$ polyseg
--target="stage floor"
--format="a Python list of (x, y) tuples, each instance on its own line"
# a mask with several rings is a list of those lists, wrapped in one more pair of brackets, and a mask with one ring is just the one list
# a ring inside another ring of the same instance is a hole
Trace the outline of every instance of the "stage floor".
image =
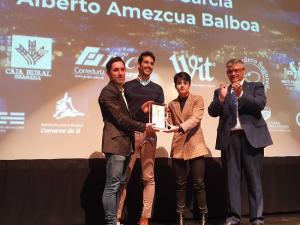
[[(300, 225), (300, 211), (299, 213), (283, 214), (269, 215), (265, 215), (265, 225)], [(208, 223), (208, 225), (222, 225), (224, 222), (224, 220), (222, 219), (210, 219)], [(156, 223), (158, 222), (150, 222), (150, 225), (176, 225), (176, 223), (174, 222)], [(246, 216), (245, 218), (243, 218), (241, 223), (239, 224), (242, 225), (251, 225)], [(199, 225), (199, 223), (197, 221), (193, 220), (187, 220), (188, 225)], [(126, 225), (133, 225), (131, 224), (123, 224)]]

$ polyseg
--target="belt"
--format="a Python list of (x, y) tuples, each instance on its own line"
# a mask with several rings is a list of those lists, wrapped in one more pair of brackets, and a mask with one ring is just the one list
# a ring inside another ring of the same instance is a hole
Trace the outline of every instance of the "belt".
[(236, 130), (232, 130), (230, 131), (230, 135), (239, 135), (244, 134), (244, 130), (243, 129), (240, 129)]

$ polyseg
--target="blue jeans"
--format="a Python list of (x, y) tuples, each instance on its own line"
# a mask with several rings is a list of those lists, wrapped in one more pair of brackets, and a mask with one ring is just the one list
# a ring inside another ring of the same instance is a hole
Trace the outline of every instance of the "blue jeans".
[(116, 215), (119, 201), (120, 187), (124, 184), (127, 173), (128, 165), (130, 161), (130, 156), (124, 156), (112, 154), (106, 154), (107, 161), (106, 166), (106, 181), (104, 190), (102, 198), (103, 205), (105, 216), (106, 225), (116, 225), (117, 223)]

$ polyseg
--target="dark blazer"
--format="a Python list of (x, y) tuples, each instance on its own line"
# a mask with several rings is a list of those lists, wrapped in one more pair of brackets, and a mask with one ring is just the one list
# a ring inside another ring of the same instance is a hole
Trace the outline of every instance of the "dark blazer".
[[(259, 82), (248, 82), (244, 81), (243, 86), (243, 93), (242, 97), (238, 101), (238, 109), (239, 117), (241, 125), (250, 144), (255, 148), (262, 148), (272, 144), (273, 143), (266, 123), (262, 116), (261, 112), (264, 108), (266, 104), (266, 98), (263, 84)], [(233, 126), (233, 111), (232, 104), (230, 104), (230, 98), (229, 93), (222, 104), (218, 99), (219, 95), (219, 88), (214, 93), (214, 97), (211, 103), (208, 108), (208, 112), (210, 116), (215, 117), (219, 117), (219, 122), (217, 132), (216, 149), (222, 150), (226, 149), (229, 143), (229, 138), (231, 130)], [(228, 94), (231, 90), (231, 87), (228, 88)]]
[(102, 140), (102, 153), (109, 153), (126, 156), (130, 154), (132, 150), (132, 146), (134, 142), (134, 131), (136, 130), (144, 133), (145, 128), (145, 124), (136, 121), (132, 119), (133, 115), (130, 115), (123, 97), (122, 94), (118, 88), (114, 83), (110, 81), (102, 90), (98, 100), (102, 115), (104, 123), (103, 133)]

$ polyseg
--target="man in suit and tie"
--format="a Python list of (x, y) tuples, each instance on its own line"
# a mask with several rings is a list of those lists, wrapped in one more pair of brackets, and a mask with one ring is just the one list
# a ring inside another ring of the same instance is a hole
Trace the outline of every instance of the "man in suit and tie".
[[(105, 155), (107, 160), (106, 167), (106, 181), (102, 199), (105, 215), (106, 225), (117, 225), (117, 210), (119, 199), (120, 186), (124, 183), (126, 176), (132, 150), (132, 146), (134, 141), (134, 131), (154, 133), (155, 131), (152, 125), (139, 122), (132, 119), (135, 115), (130, 115), (124, 95), (123, 85), (125, 81), (125, 62), (119, 57), (113, 57), (106, 65), (106, 72), (110, 79), (109, 83), (105, 86), (101, 92), (98, 100), (100, 107), (104, 123), (102, 142), (102, 151)], [(148, 111), (147, 102), (139, 109), (144, 112)]]
[(244, 169), (249, 195), (249, 200), (250, 220), (253, 225), (263, 224), (263, 196), (262, 179), (263, 167), (264, 147), (268, 146), (272, 144), (272, 140), (266, 123), (262, 116), (261, 112), (264, 108), (266, 104), (266, 98), (263, 84), (259, 82), (247, 82), (244, 77), (245, 73), (245, 69), (243, 61), (239, 59), (231, 59), (226, 63), (227, 71), (227, 75), (231, 83), (228, 87), (224, 84), (221, 84), (219, 89), (215, 90), (213, 100), (208, 109), (209, 115), (213, 117), (219, 117), (219, 123), (217, 131), (216, 149), (221, 150), (222, 161), (226, 176), (227, 200), (227, 214), (226, 225), (239, 224), (241, 219), (241, 197), (240, 190), (242, 171)]

